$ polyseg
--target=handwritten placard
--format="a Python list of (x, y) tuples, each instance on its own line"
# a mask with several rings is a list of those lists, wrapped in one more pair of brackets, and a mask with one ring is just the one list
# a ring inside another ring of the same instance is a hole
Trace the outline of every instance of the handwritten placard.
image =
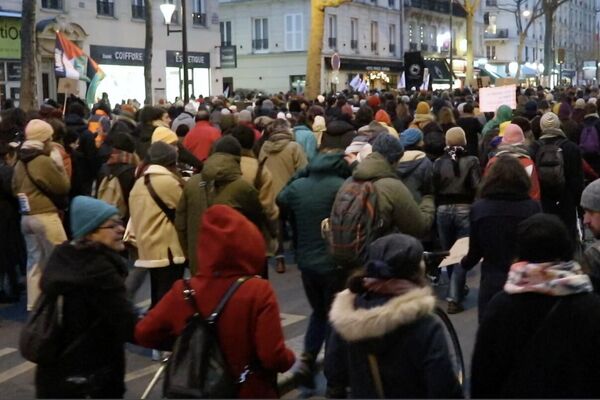
[(490, 88), (481, 88), (479, 92), (479, 106), (481, 112), (494, 112), (502, 105), (507, 105), (516, 110), (517, 101), (516, 100), (516, 85), (509, 85), (505, 86)]

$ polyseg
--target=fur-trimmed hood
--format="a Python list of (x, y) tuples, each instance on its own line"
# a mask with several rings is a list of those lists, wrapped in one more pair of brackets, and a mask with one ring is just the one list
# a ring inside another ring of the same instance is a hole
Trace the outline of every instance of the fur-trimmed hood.
[(380, 337), (392, 332), (401, 326), (409, 324), (433, 312), (436, 301), (429, 287), (425, 287), (409, 291), (403, 295), (392, 298), (383, 305), (367, 309), (361, 308), (355, 308), (355, 302), (357, 295), (347, 290), (338, 293), (334, 301), (329, 315), (332, 325), (342, 338), (348, 341), (358, 341)]

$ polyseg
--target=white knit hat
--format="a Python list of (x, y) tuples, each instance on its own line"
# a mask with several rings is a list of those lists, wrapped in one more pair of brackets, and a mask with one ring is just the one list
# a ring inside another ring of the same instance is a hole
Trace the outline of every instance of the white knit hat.
[(551, 112), (547, 112), (541, 117), (540, 122), (540, 127), (542, 131), (544, 131), (548, 129), (560, 129), (561, 123), (560, 125), (560, 121), (558, 117), (555, 113)]

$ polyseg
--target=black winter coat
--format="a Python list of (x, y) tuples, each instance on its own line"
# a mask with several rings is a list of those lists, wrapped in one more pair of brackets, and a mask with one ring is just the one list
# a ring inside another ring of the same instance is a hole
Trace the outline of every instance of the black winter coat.
[(501, 291), (507, 279), (509, 269), (516, 255), (516, 242), (515, 238), (518, 224), (532, 215), (541, 212), (541, 207), (538, 202), (532, 200), (527, 196), (522, 199), (515, 198), (511, 199), (507, 196), (497, 196), (493, 198), (486, 198), (475, 202), (472, 206), (470, 212), (470, 233), (469, 252), (461, 261), (462, 267), (469, 271), (483, 258), (481, 265), (481, 276), (478, 300), (478, 314), (480, 322), (489, 302), (495, 294)]
[(330, 122), (326, 125), (326, 130), (323, 134), (321, 142), (321, 148), (331, 148), (346, 149), (352, 142), (352, 141), (357, 134), (353, 125), (348, 122), (341, 119), (337, 119)]
[[(124, 378), (125, 366), (124, 343), (133, 339), (134, 328), (137, 318), (130, 303), (127, 299), (124, 281), (127, 269), (125, 262), (118, 254), (100, 244), (90, 243), (76, 245), (65, 243), (55, 248), (47, 264), (41, 279), (40, 286), (44, 294), (49, 296), (64, 295), (64, 310), (62, 339), (65, 345), (78, 341), (78, 345), (58, 362), (51, 365), (38, 365), (35, 378), (37, 397), (96, 397), (121, 398), (125, 391)], [(71, 377), (82, 377), (88, 380), (86, 384), (76, 385), (67, 381)]]
[(479, 120), (473, 116), (466, 116), (458, 119), (457, 124), (460, 127), (465, 131), (467, 143), (466, 149), (468, 154), (472, 156), (479, 157), (479, 137), (483, 127)]
[[(600, 358), (597, 353), (600, 346), (600, 298), (596, 294), (586, 293), (564, 296), (552, 296), (530, 293), (510, 295), (502, 291), (489, 303), (477, 335), (472, 364), (471, 398), (600, 398)], [(559, 300), (560, 303), (549, 318), (545, 320), (553, 307)]]
[(71, 154), (73, 169), (71, 184), (70, 196), (84, 195), (89, 196), (92, 192), (93, 183), (97, 175), (102, 164), (102, 160), (98, 157), (98, 151), (95, 144), (95, 136), (88, 129), (85, 120), (79, 116), (74, 114), (67, 114), (65, 117), (65, 123), (70, 134), (76, 134), (79, 140), (79, 144), (78, 149)]
[(356, 295), (346, 290), (337, 295), (330, 312), (330, 319), (333, 329), (326, 351), (324, 369), (329, 386), (338, 388), (349, 386), (352, 398), (378, 398), (368, 361), (368, 353), (376, 356), (383, 386), (383, 390), (386, 398), (462, 398), (463, 394), (456, 376), (453, 372), (448, 349), (442, 326), (431, 314), (435, 305), (435, 300), (429, 288), (413, 289), (402, 296), (384, 296), (371, 293)]
[(471, 204), (474, 200), (477, 189), (481, 179), (481, 170), (478, 159), (476, 157), (465, 155), (458, 157), (458, 176), (455, 172), (454, 160), (446, 153), (433, 163), (433, 184), (436, 202), (437, 205), (454, 204)]

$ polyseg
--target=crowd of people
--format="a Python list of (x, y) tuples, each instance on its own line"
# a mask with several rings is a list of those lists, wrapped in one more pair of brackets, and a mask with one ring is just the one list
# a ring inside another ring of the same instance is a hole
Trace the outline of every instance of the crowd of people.
[[(308, 99), (294, 95), (202, 98), (144, 107), (131, 100), (111, 107), (106, 95), (90, 109), (79, 98), (68, 98), (65, 109), (49, 99), (38, 110), (4, 109), (0, 113), (0, 302), (17, 302), (25, 290), (27, 310), (35, 310), (49, 296), (64, 297), (63, 343), (70, 350), (52, 362), (37, 365), (36, 385), (38, 397), (123, 397), (126, 341), (159, 351), (169, 351), (194, 311), (183, 294), (193, 290), (198, 311), (207, 317), (238, 277), (253, 276), (237, 290), (219, 318), (216, 331), (231, 377), (240, 378), (239, 397), (277, 397), (276, 374), (292, 368), (297, 384), (314, 389), (318, 355), (324, 346), (328, 397), (462, 397), (466, 394), (453, 370), (441, 326), (432, 315), (437, 302), (431, 286), (439, 281), (427, 275), (422, 263), (423, 251), (448, 251), (461, 238), (469, 239), (468, 254), (448, 269), (447, 313), (461, 313), (468, 293), (467, 273), (479, 264), (482, 273), (477, 302), (479, 327), (473, 357), (470, 394), (474, 397), (600, 397), (600, 369), (594, 349), (600, 334), (600, 298), (600, 244), (585, 243), (586, 231), (600, 239), (600, 121), (597, 89), (558, 88), (553, 91), (541, 88), (516, 91), (517, 109), (502, 104), (495, 113), (480, 113), (476, 91), (353, 94), (348, 92)], [(367, 182), (377, 225), (369, 234), (359, 268), (346, 268), (333, 257), (326, 223), (347, 192), (361, 196)], [(298, 359), (284, 343), (277, 300), (268, 279), (270, 271), (285, 273), (288, 252), (293, 252), (312, 312)], [(131, 303), (149, 275), (151, 308), (144, 316)], [(186, 269), (192, 278), (184, 285)]]

